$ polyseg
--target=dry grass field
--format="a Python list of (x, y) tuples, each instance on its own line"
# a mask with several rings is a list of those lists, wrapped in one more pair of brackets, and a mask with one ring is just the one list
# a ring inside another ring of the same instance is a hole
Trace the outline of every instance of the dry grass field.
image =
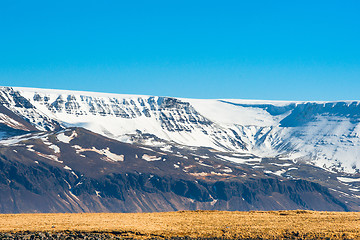
[(360, 213), (330, 212), (317, 212), (297, 210), (298, 211), (271, 211), (263, 212), (259, 211), (243, 212), (199, 211), (189, 211), (154, 213), (97, 213), (75, 214), (0, 214), (0, 232), (17, 232), (21, 231), (42, 232), (60, 232), (69, 231), (92, 232), (104, 232), (123, 237), (144, 238), (163, 238), (180, 237), (205, 238), (250, 239), (254, 238), (267, 239), (281, 239), (285, 238), (300, 239), (360, 239)]

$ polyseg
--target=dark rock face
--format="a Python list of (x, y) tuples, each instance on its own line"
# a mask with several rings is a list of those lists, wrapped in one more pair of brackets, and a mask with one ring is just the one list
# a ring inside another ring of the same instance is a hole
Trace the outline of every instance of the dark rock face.
[[(57, 133), (38, 136), (18, 143), (14, 146), (0, 147), (0, 213), (38, 212), (142, 212), (188, 210), (266, 210), (299, 209), (345, 211), (349, 210), (347, 206), (331, 194), (327, 188), (313, 182), (302, 180), (279, 179), (265, 175), (253, 170), (236, 167), (231, 174), (216, 175), (212, 166), (216, 166), (220, 169), (232, 167), (230, 163), (210, 158), (200, 162), (190, 155), (186, 159), (176, 155), (168, 154), (157, 161), (145, 161), (143, 156), (160, 155), (153, 150), (115, 141), (79, 128), (74, 128), (64, 133)], [(106, 149), (114, 154), (124, 154), (124, 161), (108, 161), (99, 149)], [(68, 143), (57, 140), (61, 134), (69, 137), (76, 135), (77, 136)], [(47, 147), (51, 144), (55, 144), (61, 149), (57, 154)], [(178, 164), (179, 168), (174, 168), (174, 164)]]
[[(14, 91), (14, 88), (3, 87), (0, 93), (0, 113), (7, 115), (11, 119), (13, 119), (19, 122), (26, 127), (26, 131), (37, 131), (40, 129), (47, 131), (48, 130), (58, 130), (62, 128), (60, 124), (55, 120), (43, 115), (39, 113), (29, 100), (22, 96), (18, 91)], [(46, 103), (47, 103), (48, 99), (39, 95), (35, 95), (34, 99), (38, 100), (40, 99)], [(17, 110), (10, 110), (11, 107), (15, 107), (17, 109), (21, 109), (21, 111)]]
[[(16, 91), (9, 87), (2, 88), (14, 102), (15, 106), (18, 107), (27, 109), (34, 108), (34, 107), (27, 99), (20, 95), (20, 93)], [(7, 96), (0, 95), (0, 102), (2, 105), (9, 106), (9, 98), (5, 97)]]
[[(31, 169), (23, 170), (20, 165), (7, 166), (3, 162), (4, 173), (0, 176), (2, 197), (0, 199), (2, 213), (39, 212), (94, 212), (142, 212), (188, 210), (204, 209), (211, 210), (265, 210), (298, 209), (327, 210), (348, 211), (348, 207), (330, 194), (327, 189), (317, 184), (302, 180), (298, 180), (282, 182), (274, 179), (266, 179), (250, 180), (243, 182), (218, 182), (212, 183), (162, 177), (146, 174), (113, 174), (97, 179), (83, 177), (79, 180), (64, 171), (52, 168)], [(74, 187), (69, 189), (66, 182)]]

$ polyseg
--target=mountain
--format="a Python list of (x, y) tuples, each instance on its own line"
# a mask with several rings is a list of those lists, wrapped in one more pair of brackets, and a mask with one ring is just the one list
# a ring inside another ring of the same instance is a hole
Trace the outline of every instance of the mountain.
[(6, 213), (19, 212), (131, 212), (208, 209), (223, 210), (263, 210), (300, 209), (350, 211), (360, 211), (360, 179), (359, 175), (360, 143), (360, 106), (358, 101), (322, 102), (301, 102), (238, 100), (207, 100), (82, 92), (74, 91), (3, 87), (0, 90), (0, 212)]

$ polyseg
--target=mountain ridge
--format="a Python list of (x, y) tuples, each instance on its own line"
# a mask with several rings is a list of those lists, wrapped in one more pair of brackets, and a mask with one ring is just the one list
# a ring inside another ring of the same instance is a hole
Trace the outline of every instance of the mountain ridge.
[(266, 103), (271, 104), (275, 104), (300, 103), (325, 103), (346, 102), (344, 103), (359, 102), (360, 104), (360, 100), (338, 99), (340, 100), (277, 100), (255, 99), (221, 98), (202, 98), (182, 97), (168, 96), (164, 95), (142, 94), (133, 94), (129, 93), (124, 94), (120, 93), (102, 92), (78, 90), (57, 89), (45, 88), (32, 87), (6, 86), (0, 86), (0, 88), (11, 88), (19, 91), (23, 91), (45, 93), (49, 93), (49, 92), (65, 94), (73, 93), (77, 94), (88, 95), (109, 96), (128, 97), (134, 96), (141, 97), (154, 97), (156, 96), (166, 98), (174, 98), (186, 100), (215, 100), (226, 101), (235, 103), (240, 100), (244, 104), (258, 104), (258, 105)]

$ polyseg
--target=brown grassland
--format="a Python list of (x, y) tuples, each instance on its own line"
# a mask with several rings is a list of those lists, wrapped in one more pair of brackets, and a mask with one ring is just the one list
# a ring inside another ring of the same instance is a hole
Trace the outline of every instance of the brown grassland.
[(360, 213), (354, 212), (320, 212), (297, 210), (293, 211), (261, 211), (239, 212), (211, 211), (188, 211), (153, 213), (109, 213), (57, 214), (0, 214), (0, 232), (17, 232), (21, 231), (44, 232), (60, 232), (69, 231), (92, 232), (105, 232), (119, 236), (139, 238), (165, 238), (178, 237), (205, 238), (250, 239), (254, 238), (267, 239), (297, 238), (314, 239), (360, 239)]

